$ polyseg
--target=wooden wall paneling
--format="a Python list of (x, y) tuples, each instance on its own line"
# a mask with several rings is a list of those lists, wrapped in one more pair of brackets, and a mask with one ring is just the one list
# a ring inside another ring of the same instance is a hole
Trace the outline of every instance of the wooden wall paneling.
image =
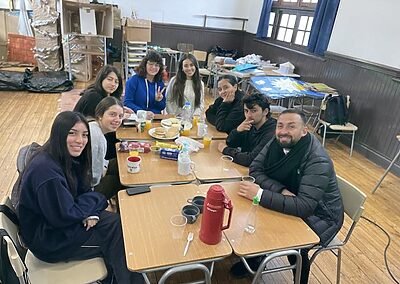
[[(352, 100), (350, 112), (350, 121), (356, 124), (359, 128), (356, 135), (356, 149), (385, 168), (399, 149), (399, 143), (395, 137), (400, 131), (400, 118), (397, 114), (400, 107), (400, 83), (393, 80), (393, 76), (398, 76), (399, 72), (393, 69), (377, 65), (373, 65), (335, 54), (328, 53), (323, 59), (319, 58), (272, 44), (268, 44), (256, 39), (253, 34), (246, 34), (243, 49), (245, 54), (252, 53), (259, 54), (273, 62), (280, 63), (291, 61), (296, 67), (296, 73), (300, 74), (302, 80), (313, 82), (323, 82), (334, 87), (342, 94), (350, 95)], [(399, 161), (394, 168), (394, 172), (400, 174)], [(343, 137), (342, 141), (346, 144), (350, 142), (348, 137)]]
[(194, 45), (194, 49), (208, 51), (214, 46), (217, 45), (225, 49), (237, 49), (241, 56), (243, 53), (243, 45), (245, 32), (234, 30), (227, 30), (190, 26), (165, 24), (157, 23), (152, 23), (152, 40), (151, 44), (176, 49), (178, 43), (191, 43)]

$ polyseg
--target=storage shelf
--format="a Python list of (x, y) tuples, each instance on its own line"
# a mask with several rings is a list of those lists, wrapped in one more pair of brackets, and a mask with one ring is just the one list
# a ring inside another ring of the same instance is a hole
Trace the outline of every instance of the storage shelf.
[(132, 68), (139, 66), (140, 63), (146, 55), (147, 53), (147, 42), (125, 41), (124, 41), (123, 45), (123, 49), (122, 60), (124, 64), (125, 75), (127, 80), (129, 76), (129, 69)]

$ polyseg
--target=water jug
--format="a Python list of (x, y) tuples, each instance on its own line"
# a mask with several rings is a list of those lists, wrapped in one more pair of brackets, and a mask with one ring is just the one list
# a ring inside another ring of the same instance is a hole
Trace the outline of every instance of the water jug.
[[(225, 192), (224, 188), (220, 185), (213, 185), (209, 188), (204, 204), (203, 211), (203, 215), (201, 224), (200, 235), (199, 233), (200, 240), (207, 244), (212, 245), (216, 244), (220, 242), (222, 237), (222, 231), (230, 227), (231, 218), (233, 207), (231, 201)], [(227, 225), (223, 225), (225, 209), (229, 210), (229, 214), (228, 221)]]

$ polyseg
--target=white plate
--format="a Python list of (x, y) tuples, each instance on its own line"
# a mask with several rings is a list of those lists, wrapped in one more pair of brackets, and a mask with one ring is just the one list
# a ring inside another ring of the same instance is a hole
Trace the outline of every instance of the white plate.
[(172, 137), (166, 138), (168, 137), (159, 136), (154, 133), (155, 132), (155, 128), (153, 128), (149, 130), (148, 133), (150, 136), (156, 139), (163, 140), (173, 140), (179, 137), (179, 133), (176, 135)]

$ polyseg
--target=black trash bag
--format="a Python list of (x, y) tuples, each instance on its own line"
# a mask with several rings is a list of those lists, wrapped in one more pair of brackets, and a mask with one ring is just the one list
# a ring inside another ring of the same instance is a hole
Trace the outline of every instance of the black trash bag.
[(45, 93), (59, 93), (68, 91), (73, 89), (73, 82), (69, 79), (68, 72), (64, 71), (35, 72), (33, 72), (26, 68), (24, 75), (24, 86), (27, 91)]
[(216, 55), (216, 56), (231, 57), (234, 59), (236, 59), (238, 56), (238, 50), (235, 49), (231, 50), (227, 50), (217, 45), (210, 49), (209, 53), (212, 53)]
[(24, 77), (24, 73), (20, 72), (12, 71), (0, 71), (0, 91), (21, 91), (25, 89), (24, 82), (23, 84)]

